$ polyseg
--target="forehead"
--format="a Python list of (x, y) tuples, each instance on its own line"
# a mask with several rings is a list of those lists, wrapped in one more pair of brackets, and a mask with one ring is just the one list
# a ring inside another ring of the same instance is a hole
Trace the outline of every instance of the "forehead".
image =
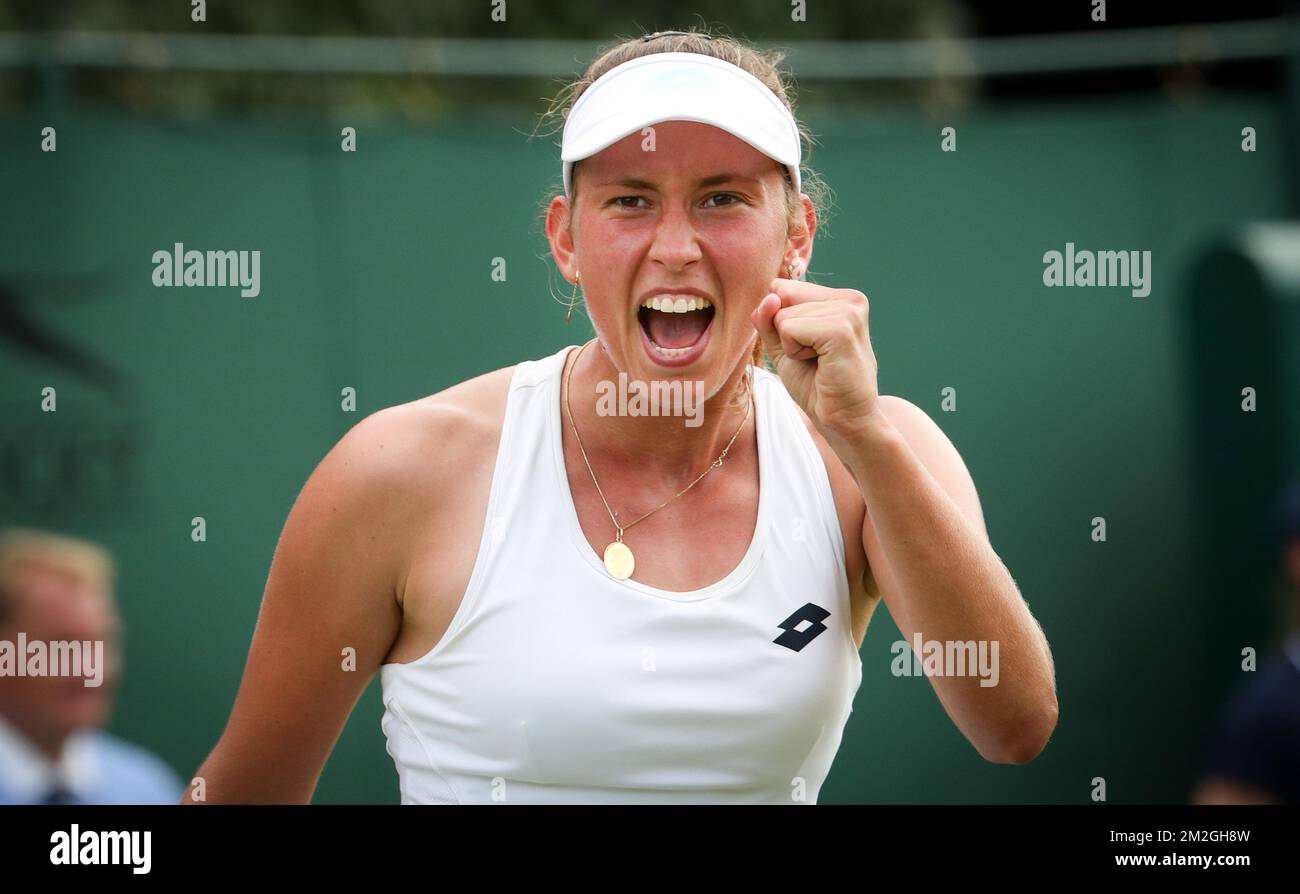
[(769, 173), (779, 178), (781, 165), (743, 140), (713, 125), (692, 121), (670, 120), (647, 126), (653, 133), (653, 137), (643, 129), (628, 135), (598, 153), (581, 161), (578, 167), (587, 169), (587, 174), (597, 182), (632, 174), (666, 177), (678, 174), (685, 176), (708, 176), (725, 171), (764, 179)]
[(114, 602), (105, 582), (93, 578), (77, 570), (37, 559), (29, 559), (18, 564), (12, 583), (17, 608), (27, 612), (36, 611), (58, 615), (90, 607), (110, 611)]

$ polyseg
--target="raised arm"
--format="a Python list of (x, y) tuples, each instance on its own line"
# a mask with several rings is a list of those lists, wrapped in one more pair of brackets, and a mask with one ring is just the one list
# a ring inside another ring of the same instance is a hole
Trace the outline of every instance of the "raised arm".
[(974, 676), (932, 676), (930, 682), (949, 716), (982, 756), (993, 762), (1019, 764), (1032, 760), (1042, 751), (1055, 728), (1058, 715), (1054, 664), (1044, 632), (1030, 611), (1012, 576), (990, 544), (975, 486), (962, 459), (941, 429), (920, 408), (901, 398), (884, 395), (880, 402), (889, 426), (876, 440), (865, 439), (862, 460), (852, 466), (869, 508), (863, 524), (863, 539), (875, 583), (906, 641), (982, 642), (998, 645), (996, 686)]

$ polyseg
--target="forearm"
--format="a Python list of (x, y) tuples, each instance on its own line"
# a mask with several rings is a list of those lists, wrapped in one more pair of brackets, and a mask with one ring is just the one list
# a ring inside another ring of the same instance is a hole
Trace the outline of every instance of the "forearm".
[(890, 567), (873, 570), (892, 614), (910, 646), (919, 634), (923, 641), (943, 644), (972, 642), (995, 658), (994, 677), (975, 675), (968, 669), (965, 676), (931, 676), (932, 685), (953, 720), (986, 759), (1017, 762), (1035, 756), (1054, 728), (1057, 710), (1053, 667), (1049, 647), (1010, 574), (974, 520), (968, 517), (933, 477), (896, 427), (883, 416), (851, 440), (836, 447), (861, 489), (870, 523)]

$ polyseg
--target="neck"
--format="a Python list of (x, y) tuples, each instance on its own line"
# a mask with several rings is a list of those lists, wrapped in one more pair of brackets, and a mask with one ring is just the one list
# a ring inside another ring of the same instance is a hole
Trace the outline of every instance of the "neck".
[[(716, 459), (745, 422), (728, 456), (734, 455), (755, 424), (756, 408), (749, 407), (750, 396), (745, 379), (748, 356), (731, 371), (720, 388), (711, 397), (701, 392), (697, 380), (682, 380), (680, 389), (661, 388), (658, 394), (682, 399), (681, 415), (673, 415), (676, 401), (661, 400), (658, 415), (649, 415), (651, 402), (648, 393), (642, 402), (644, 415), (622, 413), (620, 391), (625, 390), (630, 411), (636, 384), (625, 376), (626, 388), (620, 390), (620, 373), (597, 341), (588, 345), (571, 367), (567, 409), (563, 409), (565, 426), (569, 426), (570, 411), (589, 459), (597, 467), (615, 465), (633, 465), (648, 475), (688, 481)], [(597, 456), (605, 461), (597, 466)], [(697, 396), (706, 398), (700, 405)]]

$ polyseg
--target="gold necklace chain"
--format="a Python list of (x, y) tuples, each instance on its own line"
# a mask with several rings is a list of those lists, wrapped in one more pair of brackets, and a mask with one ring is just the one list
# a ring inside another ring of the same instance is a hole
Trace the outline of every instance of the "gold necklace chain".
[(616, 540), (606, 548), (604, 559), (606, 568), (614, 578), (623, 579), (629, 578), (634, 567), (634, 558), (629, 548), (623, 542), (623, 532), (648, 517), (687, 492), (714, 469), (721, 467), (729, 451), (747, 422), (754, 404), (751, 382), (752, 370), (747, 369), (745, 379), (748, 399), (744, 419), (720, 455), (695, 479), (683, 489), (634, 521), (620, 526), (601, 489), (586, 453), (571, 412), (569, 397), (569, 384), (573, 370), (586, 347), (591, 344), (590, 340), (583, 345), (565, 375), (564, 386), (564, 403), (574, 436), (589, 473), (616, 530)]

